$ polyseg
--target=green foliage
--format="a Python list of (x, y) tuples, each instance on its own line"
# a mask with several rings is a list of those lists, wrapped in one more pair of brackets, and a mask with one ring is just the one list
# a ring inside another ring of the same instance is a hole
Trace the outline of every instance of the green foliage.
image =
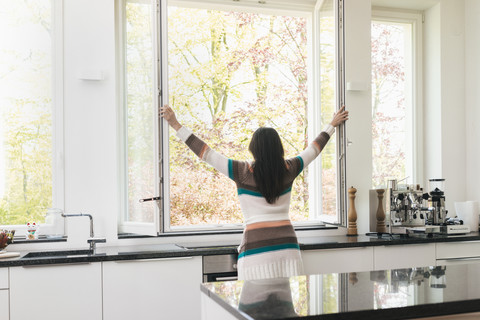
[[(308, 101), (307, 28), (306, 19), (302, 18), (168, 6), (168, 73), (169, 103), (174, 109), (181, 123), (190, 128), (212, 148), (230, 158), (241, 160), (252, 159), (247, 147), (253, 132), (260, 126), (273, 126), (282, 137), (287, 157), (294, 157), (307, 146), (308, 108), (317, 107)], [(138, 199), (152, 196), (154, 177), (153, 158), (154, 132), (152, 125), (152, 108), (148, 106), (151, 93), (147, 88), (153, 86), (149, 63), (151, 48), (151, 28), (148, 24), (148, 6), (131, 3), (127, 9), (127, 28), (128, 106), (128, 125), (129, 203), (130, 221), (150, 221), (154, 208), (138, 207)], [(170, 176), (170, 222), (172, 226), (239, 223), (243, 221), (234, 183), (201, 161), (171, 132), (168, 161)], [(335, 105), (333, 85), (334, 77), (334, 48), (328, 40), (334, 30), (332, 18), (323, 20), (327, 40), (322, 47), (322, 108), (328, 116), (321, 122), (325, 126), (331, 118)], [(307, 220), (309, 215), (308, 168), (296, 181), (292, 190), (291, 214), (292, 220)], [(323, 154), (322, 161), (325, 169), (322, 176), (325, 186), (322, 199), (331, 202), (323, 208), (335, 214), (335, 179), (334, 160), (335, 146), (328, 145)]]
[(12, 105), (9, 111), (2, 115), (5, 135), (4, 140), (4, 145), (6, 156), (6, 188), (4, 196), (0, 201), (1, 224), (24, 224), (29, 221), (43, 221), (46, 208), (51, 207), (52, 182), (52, 160), (51, 141), (52, 137), (51, 126), (51, 114), (49, 108), (51, 102), (48, 98), (42, 101), (28, 100), (21, 100)]
[(52, 160), (53, 151), (51, 81), (51, 33), (51, 0), (21, 1), (7, 0), (2, 2), (0, 13), (2, 17), (2, 32), (15, 34), (15, 42), (3, 41), (0, 50), (0, 59), (2, 63), (0, 70), (0, 85), (2, 89), (0, 96), (0, 166), (2, 181), (0, 200), (0, 225), (24, 224), (29, 221), (43, 222), (46, 209), (52, 206)]
[[(177, 113), (178, 118), (216, 150), (230, 158), (242, 160), (252, 159), (247, 147), (252, 134), (259, 126), (270, 126), (276, 128), (283, 140), (287, 158), (295, 156), (308, 145), (306, 136), (308, 104), (307, 79), (307, 38), (306, 21), (300, 18), (182, 8), (171, 8), (169, 18), (169, 77), (170, 101)], [(242, 219), (234, 184), (195, 158), (176, 138), (172, 136), (170, 140), (171, 196), (171, 215), (172, 225), (183, 225), (203, 223), (241, 223)], [(307, 220), (309, 212), (307, 173), (303, 173), (296, 181), (292, 190), (291, 215), (293, 220)], [(323, 61), (325, 69), (325, 82), (330, 81), (333, 73), (333, 63), (326, 57)], [(333, 90), (325, 94), (325, 106), (333, 115), (334, 106), (332, 102)], [(324, 159), (325, 165), (331, 169), (333, 157), (329, 154), (333, 147), (329, 146)]]

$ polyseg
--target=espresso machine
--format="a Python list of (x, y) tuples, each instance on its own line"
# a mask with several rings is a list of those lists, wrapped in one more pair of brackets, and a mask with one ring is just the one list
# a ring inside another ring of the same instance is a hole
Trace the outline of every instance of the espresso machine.
[(406, 185), (402, 187), (398, 186), (396, 180), (389, 180), (388, 185), (386, 199), (386, 214), (389, 219), (389, 224), (388, 232), (391, 234), (405, 234), (412, 230), (425, 227), (429, 212), (426, 201), (428, 198), (419, 185)]
[(401, 187), (397, 186), (396, 180), (389, 180), (388, 185), (386, 199), (386, 215), (388, 218), (389, 224), (388, 233), (393, 234), (422, 233), (430, 234), (437, 233), (453, 234), (462, 233), (469, 233), (469, 226), (465, 226), (461, 220), (447, 217), (447, 211), (445, 205), (445, 196), (444, 191), (445, 183), (445, 179), (429, 179), (429, 193), (424, 193), (422, 188), (418, 185), (414, 186), (405, 186)]

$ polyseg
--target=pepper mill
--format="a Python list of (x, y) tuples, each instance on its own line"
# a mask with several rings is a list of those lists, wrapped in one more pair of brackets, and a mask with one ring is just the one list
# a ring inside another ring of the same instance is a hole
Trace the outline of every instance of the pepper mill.
[(357, 218), (357, 214), (354, 201), (356, 196), (355, 195), (357, 191), (357, 189), (355, 189), (352, 185), (352, 187), (348, 189), (349, 199), (348, 221), (347, 237), (348, 236), (354, 236), (358, 235), (357, 230), (357, 224), (356, 222)]
[(378, 207), (376, 213), (376, 217), (377, 221), (376, 228), (377, 233), (386, 233), (385, 216), (386, 218), (385, 212), (383, 208), (383, 199), (385, 190), (383, 189), (377, 189), (376, 192), (377, 192), (378, 202)]

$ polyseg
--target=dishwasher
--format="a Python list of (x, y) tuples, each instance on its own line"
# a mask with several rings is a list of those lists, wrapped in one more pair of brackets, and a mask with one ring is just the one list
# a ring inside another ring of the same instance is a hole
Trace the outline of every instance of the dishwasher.
[(230, 281), (238, 279), (237, 268), (237, 264), (238, 254), (225, 254), (223, 255), (213, 255), (203, 256), (203, 282)]

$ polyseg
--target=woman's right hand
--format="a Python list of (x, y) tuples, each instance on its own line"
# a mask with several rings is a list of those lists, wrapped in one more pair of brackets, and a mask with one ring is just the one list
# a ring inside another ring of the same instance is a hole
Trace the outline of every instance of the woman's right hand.
[(178, 121), (176, 118), (174, 111), (172, 110), (170, 106), (166, 105), (164, 105), (164, 106), (160, 108), (160, 114), (168, 123), (174, 130), (178, 131), (182, 126)]

